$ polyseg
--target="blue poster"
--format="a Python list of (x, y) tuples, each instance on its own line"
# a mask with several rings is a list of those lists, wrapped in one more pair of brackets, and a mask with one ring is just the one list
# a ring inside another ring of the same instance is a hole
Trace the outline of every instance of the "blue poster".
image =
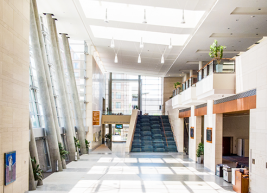
[(16, 151), (11, 152), (5, 153), (5, 158), (4, 156), (5, 162), (5, 185), (7, 185), (15, 181), (16, 179)]

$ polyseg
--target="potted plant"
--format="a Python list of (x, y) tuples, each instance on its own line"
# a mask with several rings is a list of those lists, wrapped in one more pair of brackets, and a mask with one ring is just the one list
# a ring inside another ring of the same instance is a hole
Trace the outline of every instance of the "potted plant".
[(204, 144), (203, 143), (199, 143), (198, 146), (198, 148), (196, 152), (197, 159), (197, 163), (199, 163), (199, 164), (203, 162), (204, 152)]
[[(177, 91), (176, 91), (176, 94), (179, 94), (180, 93), (180, 85), (182, 84), (179, 82), (174, 83), (176, 84), (176, 87), (175, 87)], [(177, 87), (177, 88), (176, 87)]]
[(210, 47), (210, 50), (209, 55), (211, 58), (215, 58), (217, 60), (216, 71), (217, 72), (222, 72), (223, 68), (223, 65), (219, 63), (221, 63), (221, 60), (223, 56), (223, 50), (227, 47), (225, 46), (218, 45), (217, 39), (216, 41), (215, 39), (213, 43)]
[(184, 148), (184, 152), (187, 156), (188, 154), (188, 150), (185, 146)]
[(86, 148), (88, 152), (89, 155), (89, 150), (90, 144), (89, 146), (90, 143), (86, 138), (85, 141)]
[(59, 147), (59, 151), (60, 153), (61, 159), (66, 159), (66, 157), (69, 153), (69, 152), (65, 150), (61, 143), (58, 143)]
[(35, 157), (32, 159), (31, 159), (33, 171), (35, 183), (35, 187), (36, 185), (37, 187), (38, 181), (42, 181), (43, 177), (42, 172), (44, 171), (40, 168), (39, 164), (37, 165)]
[(106, 140), (108, 143), (111, 139), (111, 133), (110, 135), (109, 133), (105, 135)]
[(75, 137), (74, 138), (74, 142), (76, 151), (75, 154), (75, 161), (79, 160), (78, 159), (78, 153), (80, 146), (79, 140)]

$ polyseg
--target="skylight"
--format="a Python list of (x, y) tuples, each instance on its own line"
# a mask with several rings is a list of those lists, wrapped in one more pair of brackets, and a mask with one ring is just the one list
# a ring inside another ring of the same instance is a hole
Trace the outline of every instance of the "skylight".
[(104, 20), (106, 13), (107, 8), (107, 16), (109, 21), (115, 21), (131, 23), (142, 23), (144, 19), (144, 10), (146, 10), (146, 15), (147, 25), (166, 26), (184, 28), (195, 28), (198, 23), (202, 17), (205, 11), (184, 10), (185, 25), (181, 23), (182, 17), (182, 9), (177, 9), (157, 7), (138, 5), (111, 2), (91, 0), (80, 0), (81, 6), (83, 10), (86, 17), (92, 19), (97, 19)]
[(184, 45), (185, 42), (189, 36), (189, 34), (176, 34), (164, 33), (147, 31), (135, 30), (128, 29), (116, 28), (100, 26), (95, 26), (91, 25), (90, 27), (95, 38), (112, 39), (112, 37), (116, 40), (128, 41), (133, 42), (140, 42), (142, 36), (142, 38), (144, 43), (157, 44), (165, 45), (169, 45), (170, 37), (172, 40), (172, 45), (175, 46), (180, 46)]

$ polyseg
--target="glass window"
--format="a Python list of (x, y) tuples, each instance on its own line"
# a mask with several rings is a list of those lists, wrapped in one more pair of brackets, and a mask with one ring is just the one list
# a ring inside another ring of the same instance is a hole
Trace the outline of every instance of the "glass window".
[(116, 89), (119, 90), (121, 89), (121, 83), (116, 83)]
[(120, 92), (116, 92), (116, 99), (121, 99), (121, 93)]
[(121, 108), (121, 103), (120, 102), (116, 102), (116, 108), (119, 109)]
[(73, 63), (74, 69), (79, 69), (79, 63), (78, 62), (75, 62)]
[(79, 72), (75, 72), (74, 75), (75, 73), (75, 78), (78, 78), (80, 76)]

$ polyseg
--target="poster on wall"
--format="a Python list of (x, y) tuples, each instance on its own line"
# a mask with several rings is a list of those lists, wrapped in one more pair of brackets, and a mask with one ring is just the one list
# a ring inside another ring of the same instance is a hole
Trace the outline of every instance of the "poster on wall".
[(194, 139), (194, 127), (191, 127), (190, 130), (190, 135), (191, 139)]
[(92, 118), (93, 122), (93, 125), (98, 126), (100, 126), (101, 122), (100, 124), (100, 111), (93, 111), (93, 120)]
[(12, 151), (12, 152), (5, 153), (4, 155), (5, 167), (4, 184), (7, 185), (15, 181), (16, 179), (16, 151)]
[(208, 127), (206, 131), (206, 138), (207, 142), (212, 143), (212, 128), (210, 128)]

